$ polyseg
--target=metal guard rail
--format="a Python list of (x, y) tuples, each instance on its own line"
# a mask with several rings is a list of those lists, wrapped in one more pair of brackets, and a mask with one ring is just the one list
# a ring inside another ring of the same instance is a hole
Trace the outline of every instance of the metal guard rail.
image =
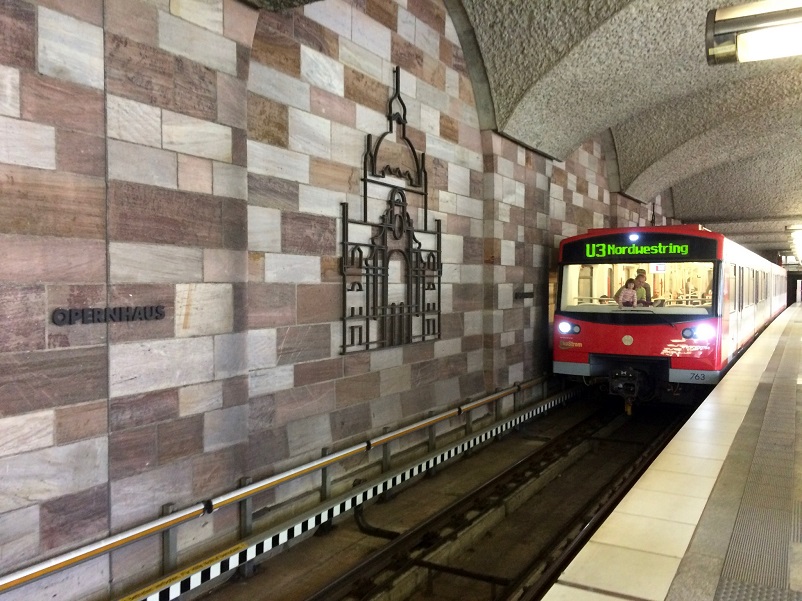
[[(546, 383), (547, 376), (521, 383), (415, 423), (396, 431), (385, 434), (326, 456), (212, 499), (206, 500), (139, 526), (0, 577), (0, 593), (10, 590), (161, 532), (243, 500), (293, 479), (330, 466), (344, 459), (386, 444), (394, 440), (524, 390)], [(264, 543), (249, 546), (241, 543), (202, 563), (208, 564), (224, 554), (228, 558), (232, 553), (241, 561), (233, 563), (227, 559), (217, 563), (221, 568), (230, 563), (227, 569), (215, 574), (215, 570), (201, 568), (193, 577), (181, 582), (179, 590), (168, 584), (163, 590), (170, 590), (169, 596), (156, 594), (150, 595), (144, 591), (124, 598), (125, 601), (146, 598), (151, 601), (177, 598), (180, 594), (263, 553), (336, 516), (406, 480), (406, 476), (387, 487), (388, 480), (395, 480), (396, 476), (383, 482), (382, 490), (368, 494), (354, 495), (352, 491), (345, 496), (351, 501), (360, 496), (365, 497), (357, 503), (344, 502), (333, 504), (324, 517), (319, 513), (315, 524), (308, 524), (308, 519), (297, 523), (299, 527), (297, 534), (292, 526), (285, 529), (289, 534), (288, 538), (277, 536), (268, 537), (276, 540), (276, 544), (265, 547)], [(503, 422), (490, 427), (494, 433), (480, 440), (482, 433), (477, 434), (468, 442), (459, 443), (445, 452), (439, 450), (435, 455), (449, 455), (442, 460), (450, 458), (564, 401), (571, 395), (567, 393), (548, 403), (541, 402), (535, 409), (522, 410)], [(160, 582), (174, 581), (194, 568), (188, 568)], [(430, 462), (426, 462), (426, 469), (430, 469), (440, 461)], [(451, 455), (455, 447), (460, 445), (467, 447)], [(202, 571), (206, 572), (206, 578), (194, 578)], [(426, 470), (419, 469), (413, 476)], [(544, 404), (549, 405), (538, 410)]]

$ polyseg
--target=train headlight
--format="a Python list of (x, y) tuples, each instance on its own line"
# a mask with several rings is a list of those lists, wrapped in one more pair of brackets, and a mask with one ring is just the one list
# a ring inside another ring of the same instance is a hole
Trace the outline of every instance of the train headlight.
[(707, 324), (701, 324), (695, 328), (694, 334), (694, 338), (700, 340), (704, 340), (706, 341), (715, 338), (716, 334), (716, 330), (711, 325)]
[(682, 336), (686, 339), (693, 339), (705, 341), (715, 338), (716, 334), (716, 331), (714, 327), (708, 324), (701, 324), (693, 328), (686, 328), (682, 330)]
[(572, 324), (568, 322), (560, 322), (557, 327), (560, 333), (564, 334), (568, 334), (570, 333), (575, 334), (579, 334), (581, 330), (580, 326), (576, 324)]

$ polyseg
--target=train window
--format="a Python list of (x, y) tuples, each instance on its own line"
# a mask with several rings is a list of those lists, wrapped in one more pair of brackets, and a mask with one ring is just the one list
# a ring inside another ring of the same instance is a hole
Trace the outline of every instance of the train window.
[(645, 269), (652, 296), (652, 303), (647, 308), (656, 313), (681, 313), (714, 314), (714, 301), (718, 296), (714, 289), (714, 266), (712, 262), (671, 262), (658, 264), (640, 263), (629, 263), (582, 265), (576, 264), (562, 266), (559, 308), (563, 310), (576, 310), (586, 312), (608, 312), (620, 309), (614, 297), (627, 279), (636, 277), (638, 270)]

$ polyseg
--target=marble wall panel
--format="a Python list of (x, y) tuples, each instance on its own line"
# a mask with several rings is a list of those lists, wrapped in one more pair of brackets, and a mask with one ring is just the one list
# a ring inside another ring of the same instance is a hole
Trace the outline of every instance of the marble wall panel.
[(300, 50), (300, 73), (302, 81), (309, 83), (313, 88), (325, 91), (337, 97), (343, 97), (345, 89), (345, 68), (342, 64), (330, 57), (336, 57), (339, 52), (335, 41), (328, 53), (314, 50), (306, 46), (302, 46)]
[(0, 514), (0, 570), (9, 571), (19, 562), (23, 562), (36, 556), (39, 551), (40, 539), (40, 516), (38, 507), (33, 505), (20, 509)]
[(344, 74), (344, 97), (356, 103), (367, 107), (382, 114), (386, 114), (386, 107), (390, 92), (389, 88), (380, 81), (374, 79), (359, 71), (346, 66)]
[(299, 207), (299, 183), (268, 176), (248, 173), (248, 199), (249, 205), (286, 211), (297, 211)]
[(236, 251), (221, 249), (204, 249), (203, 254), (203, 278), (205, 282), (247, 282), (248, 266), (248, 259), (247, 254), (241, 251)]
[(23, 109), (21, 115), (23, 119), (41, 124), (51, 125), (59, 128), (78, 131), (97, 136), (103, 134), (104, 124), (104, 97), (100, 90), (89, 89), (85, 86), (50, 77), (29, 73), (23, 73), (20, 84), (21, 102)]
[(106, 433), (108, 429), (108, 403), (104, 400), (94, 402), (77, 404), (71, 406), (56, 408), (55, 413), (55, 442), (59, 445), (100, 436)]
[(274, 146), (285, 148), (289, 147), (289, 108), (285, 105), (260, 95), (249, 93), (247, 97), (247, 111), (248, 117), (247, 128), (249, 138)]
[(115, 140), (108, 140), (108, 166), (110, 179), (143, 184), (148, 184), (173, 189), (177, 188), (177, 158), (175, 153), (163, 150)]
[(250, 72), (248, 82), (248, 90), (277, 102), (303, 110), (310, 110), (310, 85), (269, 67), (256, 62), (250, 64)]
[(169, 111), (162, 111), (162, 144), (163, 148), (194, 156), (198, 156), (224, 162), (232, 162), (232, 133), (231, 128), (192, 117)]
[(0, 458), (0, 469), (4, 475), (0, 483), (0, 513), (24, 507), (34, 503), (49, 500), (61, 495), (72, 494), (104, 484), (107, 479), (108, 470), (107, 455), (107, 440), (103, 437), (56, 447), (52, 447), (34, 451), (21, 455)]
[(271, 146), (249, 139), (247, 143), (249, 159), (249, 171), (256, 174), (279, 178), (300, 183), (310, 183), (310, 156)]
[(109, 348), (110, 378), (110, 396), (114, 397), (130, 395), (209, 381), (213, 380), (214, 372), (213, 341), (210, 337), (193, 338), (129, 343), (113, 345)]
[(294, 375), (293, 366), (285, 366), (256, 370), (252, 371), (249, 378), (249, 394), (251, 398), (266, 395), (277, 391), (291, 389), (294, 383)]
[(259, 12), (256, 8), (247, 5), (237, 0), (223, 0), (224, 30), (225, 36), (248, 48), (252, 45)]
[(5, 134), (0, 141), (0, 162), (44, 169), (54, 169), (56, 153), (55, 148), (55, 131), (54, 127), (4, 117), (0, 117), (0, 124)]
[(109, 479), (117, 480), (145, 472), (158, 465), (158, 440), (157, 431), (154, 426), (143, 427), (121, 432), (112, 432), (109, 436)]
[(229, 407), (237, 405), (243, 405), (248, 403), (249, 379), (247, 375), (241, 375), (228, 378), (222, 381), (223, 387), (223, 403), (224, 407)]
[(248, 248), (248, 236), (247, 215), (248, 207), (246, 202), (235, 198), (223, 198), (221, 204), (221, 243), (224, 249), (244, 251)]
[[(265, 258), (265, 282), (297, 283), (311, 283), (320, 282), (321, 276), (321, 262), (319, 257), (281, 254), (268, 254)], [(314, 290), (310, 287), (308, 291)]]
[(293, 34), (295, 39), (301, 43), (301, 52), (312, 50), (317, 52), (330, 58), (336, 59), (339, 54), (339, 45), (340, 37), (329, 29), (310, 19), (297, 11), (293, 16)]
[(54, 445), (55, 414), (53, 410), (29, 413), (6, 418), (0, 418), (0, 457), (24, 453)]
[(203, 448), (206, 453), (248, 441), (248, 430), (245, 426), (248, 422), (248, 413), (249, 409), (247, 404), (213, 411), (204, 414), (203, 427)]
[(159, 12), (159, 44), (160, 48), (173, 54), (191, 59), (211, 69), (233, 75), (237, 75), (237, 60), (236, 43), (210, 31), (201, 28), (164, 12)]
[(398, 4), (391, 0), (367, 0), (365, 7), (365, 14), (376, 21), (385, 28), (392, 31), (396, 29), (398, 18)]
[(176, 286), (175, 319), (175, 333), (177, 337), (199, 336), (229, 332), (233, 326), (233, 301), (231, 285), (225, 284), (194, 284), (180, 284)]
[(299, 326), (284, 328), (278, 327), (276, 337), (276, 348), (278, 365), (285, 365), (322, 359), (329, 357), (329, 353), (331, 330), (328, 324), (321, 325)]
[(106, 170), (106, 142), (103, 137), (87, 135), (82, 133), (56, 130), (56, 168), (60, 171), (68, 172), (96, 177), (104, 177)]
[(18, 118), (20, 117), (20, 71), (10, 67), (0, 66), (0, 115)]
[(161, 144), (161, 109), (143, 103), (112, 95), (107, 97), (107, 115), (106, 130), (109, 137), (133, 143), (159, 148)]
[(329, 414), (319, 414), (288, 423), (286, 427), (289, 447), (290, 456), (297, 456), (312, 452), (319, 453), (323, 447), (329, 447), (333, 441), (330, 418)]
[(337, 407), (344, 407), (372, 400), (381, 396), (381, 376), (380, 372), (374, 372), (360, 376), (347, 377), (336, 382)]
[(192, 246), (222, 247), (222, 201), (212, 196), (173, 190), (127, 182), (111, 182), (109, 190), (109, 235), (112, 240), (124, 242), (143, 242)]
[(281, 251), (286, 254), (307, 255), (335, 255), (337, 250), (336, 221), (330, 218), (297, 213), (282, 215), (281, 226)]
[(266, 328), (289, 325), (296, 323), (296, 290), (294, 285), (284, 284), (271, 284), (250, 283), (248, 287), (248, 328), (253, 329)]
[(335, 161), (331, 161), (317, 157), (311, 157), (309, 163), (309, 172), (307, 181), (301, 183), (308, 183), (317, 187), (326, 187), (336, 192), (341, 192), (354, 194), (358, 192), (361, 170)]
[(297, 312), (297, 323), (302, 324), (329, 322), (335, 322), (342, 318), (342, 286), (340, 282), (328, 284), (314, 285), (298, 285)]
[(47, 171), (5, 165), (0, 167), (1, 182), (0, 187), (0, 229), (7, 233), (104, 239), (105, 219), (105, 185), (102, 179), (73, 174)]
[(218, 73), (217, 78), (217, 100), (218, 112), (217, 121), (223, 124), (243, 129), (247, 129), (247, 123), (248, 117), (246, 108), (247, 96), (247, 86), (246, 82), (242, 80), (223, 73)]
[(204, 428), (204, 417), (200, 415), (193, 415), (181, 419), (160, 424), (157, 427), (157, 449), (158, 463), (162, 465), (188, 457), (203, 453), (204, 438), (203, 434)]
[(290, 107), (288, 117), (289, 149), (324, 158), (331, 158), (332, 152), (331, 121)]
[[(106, 87), (108, 93), (194, 117), (212, 121), (217, 115), (216, 97), (216, 78), (213, 70), (188, 60), (179, 58), (165, 51), (113, 34), (106, 34)], [(130, 72), (136, 72), (138, 77), (130, 78)]]
[[(246, 459), (246, 444), (240, 444), (195, 457), (192, 461), (192, 479), (193, 493), (196, 498), (209, 498), (234, 489), (244, 474)], [(247, 441), (247, 429), (245, 435)]]
[(133, 527), (160, 516), (161, 508), (165, 503), (174, 503), (178, 506), (187, 506), (197, 501), (192, 489), (192, 474), (185, 461), (171, 463), (146, 472), (111, 482), (110, 490), (111, 510), (110, 526), (114, 533), (129, 527)]
[[(386, 63), (378, 56), (369, 51), (370, 50), (356, 44), (345, 38), (340, 38), (340, 44), (339, 61), (344, 65), (362, 72), (376, 80), (380, 81), (384, 79), (385, 73), (384, 68)], [(409, 95), (414, 97), (414, 93)]]
[(104, 52), (103, 33), (102, 28), (40, 6), (37, 14), (38, 32), (38, 44), (37, 51), (39, 71), (44, 74), (54, 76), (97, 89), (102, 90), (104, 85)]
[(120, 284), (111, 286), (109, 293), (109, 306), (115, 307), (156, 306), (160, 305), (164, 307), (164, 318), (159, 320), (109, 323), (108, 328), (109, 338), (113, 343), (147, 339), (172, 337), (174, 330), (174, 304), (175, 290), (174, 286), (167, 284)]
[(297, 364), (294, 367), (294, 380), (295, 386), (306, 386), (317, 383), (341, 378), (344, 374), (343, 360), (340, 358), (334, 358)]
[(3, 601), (29, 601), (33, 599), (58, 599), (58, 601), (103, 601), (109, 598), (109, 583), (110, 579), (109, 560), (106, 556), (87, 561), (71, 568), (40, 579), (30, 584), (4, 593)]
[(108, 33), (121, 35), (140, 43), (154, 47), (158, 47), (158, 8), (151, 3), (138, 0), (105, 0), (104, 6), (105, 30)]
[(170, 0), (170, 12), (174, 15), (216, 33), (223, 34), (223, 4), (218, 0)]
[(260, 19), (257, 25), (251, 55), (251, 60), (262, 65), (272, 68), (291, 77), (298, 77), (300, 73), (300, 44), (274, 27), (274, 22), (268, 19)]
[(0, 354), (0, 416), (12, 416), (27, 412), (70, 405), (79, 402), (103, 398), (107, 393), (107, 370), (104, 347), (88, 347), (79, 349), (70, 349), (38, 352), (8, 353)]
[(0, 7), (0, 29), (4, 32), (0, 39), (0, 63), (9, 66), (31, 70), (35, 70), (36, 52), (37, 45), (36, 38), (36, 7), (28, 2), (16, 1), (12, 2), (4, 2)]
[(369, 403), (360, 403), (362, 404), (346, 407), (330, 413), (331, 421), (331, 429), (333, 441), (344, 441), (349, 439), (364, 440), (370, 431), (372, 423), (371, 412), (371, 407)]
[(237, 165), (214, 161), (212, 168), (214, 181), (213, 192), (216, 195), (244, 201), (247, 197), (247, 172), (245, 168)]
[(211, 160), (184, 155), (178, 155), (177, 160), (178, 178), (177, 178), (179, 190), (209, 194), (213, 193), (213, 163)]
[(109, 405), (109, 428), (113, 432), (155, 424), (172, 420), (178, 418), (179, 404), (179, 394), (177, 389), (168, 389), (144, 394), (110, 399)]
[(223, 383), (219, 381), (205, 383), (191, 386), (186, 386), (179, 389), (179, 416), (184, 416), (200, 414), (222, 408), (223, 404)]
[(3, 326), (0, 330), (0, 352), (7, 352), (41, 350), (45, 348), (46, 308), (46, 298), (44, 286), (18, 286), (6, 284), (0, 284), (0, 304), (3, 308), (3, 314), (0, 320)]
[(248, 357), (247, 334), (243, 332), (215, 336), (214, 341), (214, 362), (215, 378), (219, 379), (230, 378), (247, 374), (248, 370)]

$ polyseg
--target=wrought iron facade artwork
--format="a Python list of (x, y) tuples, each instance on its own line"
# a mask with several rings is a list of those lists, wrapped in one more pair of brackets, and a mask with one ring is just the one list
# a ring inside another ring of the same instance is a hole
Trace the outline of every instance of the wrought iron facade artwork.
[[(441, 220), (434, 220), (434, 229), (429, 230), (427, 177), (424, 153), (418, 153), (407, 134), (407, 108), (400, 95), (400, 69), (394, 68), (395, 89), (388, 102), (388, 130), (374, 141), (371, 134), (367, 135), (363, 163), (362, 198), (352, 217), (348, 202), (342, 204), (342, 257), (341, 262), (343, 306), (342, 333), (342, 353), (391, 347), (440, 338), (441, 282), (442, 271)], [(416, 229), (413, 214), (423, 222), (423, 229)]]

